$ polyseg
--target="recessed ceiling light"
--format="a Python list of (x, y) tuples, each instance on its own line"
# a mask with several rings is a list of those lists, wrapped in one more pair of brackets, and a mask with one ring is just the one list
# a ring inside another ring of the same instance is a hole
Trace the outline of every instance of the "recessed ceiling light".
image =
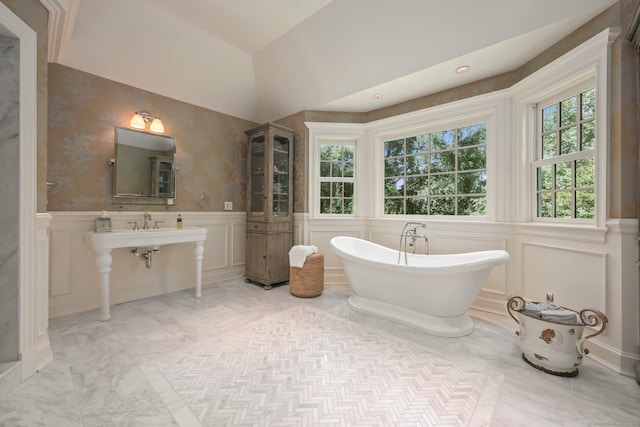
[(471, 67), (467, 65), (462, 65), (464, 66), (459, 66), (459, 67), (455, 69), (456, 73), (461, 74), (465, 73), (469, 71)]
[(377, 100), (382, 98), (384, 96), (381, 94), (377, 93), (372, 96), (372, 98)]

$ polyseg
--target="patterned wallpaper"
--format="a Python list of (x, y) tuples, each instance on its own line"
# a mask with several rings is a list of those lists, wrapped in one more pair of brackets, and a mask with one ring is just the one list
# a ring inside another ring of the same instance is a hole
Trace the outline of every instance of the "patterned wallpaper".
[[(108, 159), (114, 157), (114, 126), (127, 127), (134, 112), (144, 110), (155, 116), (160, 116), (165, 126), (165, 134), (176, 138), (176, 206), (170, 209), (177, 211), (223, 211), (224, 201), (233, 201), (234, 211), (245, 211), (246, 137), (245, 130), (255, 127), (255, 123), (202, 108), (56, 64), (49, 64), (49, 117), (48, 180), (58, 184), (49, 192), (49, 211), (76, 211), (115, 210), (114, 204), (136, 201), (113, 197), (113, 166), (108, 164)], [(161, 210), (163, 206), (125, 206), (124, 209), (141, 210)], [(203, 204), (202, 195), (208, 197)]]

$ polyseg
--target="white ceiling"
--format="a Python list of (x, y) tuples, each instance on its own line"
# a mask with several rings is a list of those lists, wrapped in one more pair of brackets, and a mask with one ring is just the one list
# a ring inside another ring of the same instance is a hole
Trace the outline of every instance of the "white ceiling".
[[(258, 122), (273, 120), (304, 110), (369, 111), (512, 70), (526, 62), (613, 4), (614, 0), (192, 0), (41, 0), (47, 7), (55, 1), (62, 18), (53, 23), (50, 38), (55, 43), (49, 59), (70, 67), (223, 113)], [(471, 71), (460, 76), (454, 69), (462, 64), (471, 66)], [(372, 99), (375, 92), (384, 95), (380, 100)]]

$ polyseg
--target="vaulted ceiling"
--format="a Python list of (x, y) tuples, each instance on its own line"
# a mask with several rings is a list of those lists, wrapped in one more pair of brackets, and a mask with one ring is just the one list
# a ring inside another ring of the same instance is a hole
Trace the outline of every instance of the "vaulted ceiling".
[[(361, 112), (373, 110), (515, 69), (558, 41), (613, 4), (616, 0), (214, 0), (40, 0), (48, 7), (55, 2), (57, 12), (50, 28), (50, 61), (223, 113), (258, 122), (273, 120), (304, 110), (322, 110)], [(470, 65), (471, 71), (458, 75), (454, 70), (461, 65)]]

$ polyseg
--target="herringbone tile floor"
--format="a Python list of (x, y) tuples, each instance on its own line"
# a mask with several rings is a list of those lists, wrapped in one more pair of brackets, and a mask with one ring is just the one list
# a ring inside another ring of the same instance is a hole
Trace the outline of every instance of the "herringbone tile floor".
[(295, 308), (265, 319), (250, 327), (234, 331), (164, 358), (154, 365), (202, 425), (252, 425), (257, 426), (336, 425), (379, 426), (400, 425), (467, 426), (473, 416), (486, 381), (486, 376), (469, 369), (465, 369), (432, 354), (418, 346), (308, 308)]
[(0, 401), (0, 427), (50, 427), (250, 425), (389, 425), (429, 425), (514, 426), (543, 426), (640, 425), (640, 388), (632, 378), (623, 377), (587, 358), (575, 378), (559, 378), (530, 368), (521, 358), (515, 340), (515, 325), (509, 317), (470, 311), (476, 327), (471, 335), (460, 338), (438, 338), (385, 320), (352, 312), (345, 303), (352, 292), (349, 286), (326, 286), (321, 297), (309, 299), (294, 298), (285, 284), (268, 291), (237, 279), (204, 287), (202, 299), (193, 298), (193, 289), (113, 306), (111, 321), (101, 323), (99, 310), (52, 319), (49, 326), (55, 360)]

